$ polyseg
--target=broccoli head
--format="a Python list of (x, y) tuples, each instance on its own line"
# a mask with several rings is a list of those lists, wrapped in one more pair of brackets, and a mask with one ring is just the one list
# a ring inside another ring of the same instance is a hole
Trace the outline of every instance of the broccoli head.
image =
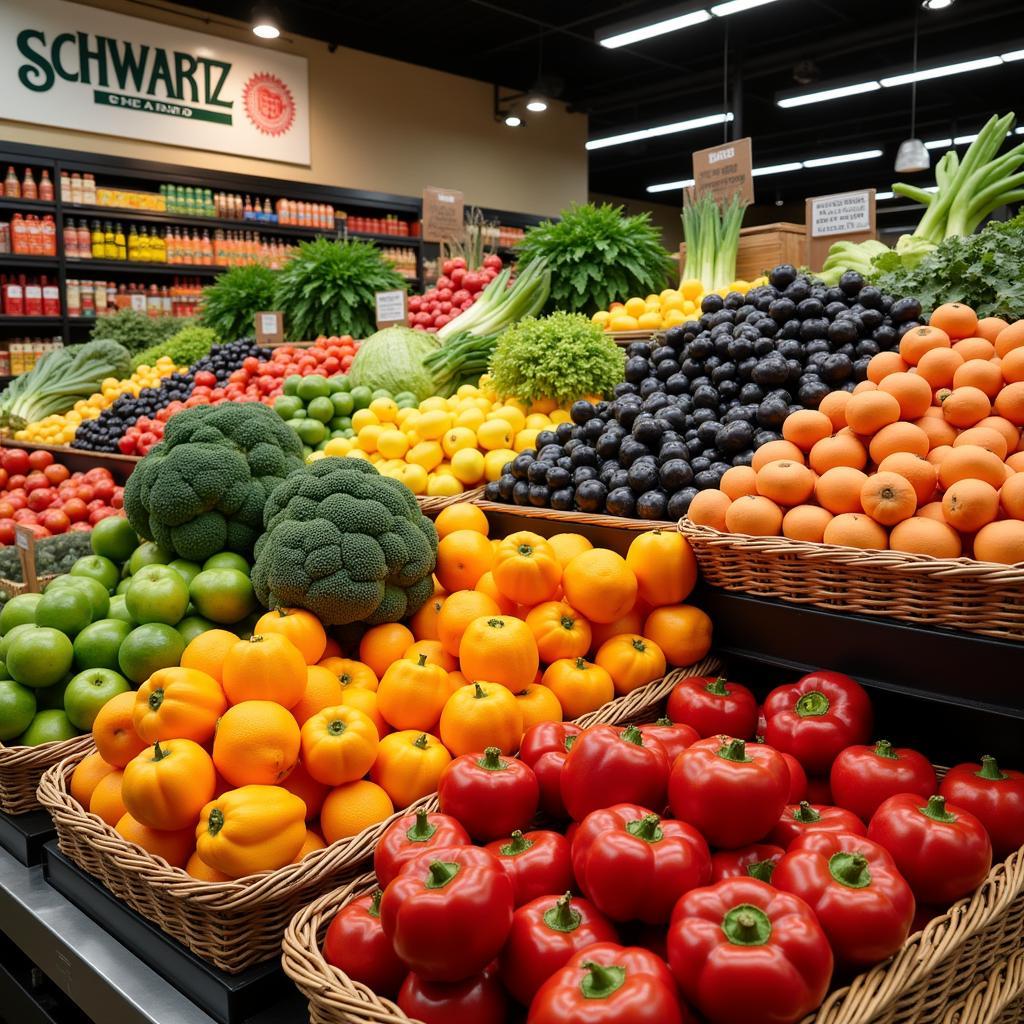
[(258, 598), (269, 607), (303, 607), (313, 612), (327, 626), (363, 621), (372, 625), (396, 621), (416, 612), (431, 596), (438, 538), (432, 522), (420, 513), (415, 497), (399, 482), (382, 476), (366, 461), (343, 458), (323, 458), (289, 477), (272, 492), (264, 510), (265, 532), (256, 543), (252, 582)]
[(126, 483), (124, 500), (127, 516), (136, 532), (182, 558), (200, 562), (220, 551), (231, 550), (250, 558), (256, 541), (262, 531), (264, 507), (271, 492), (286, 476), (302, 468), (301, 442), (270, 408), (256, 403), (225, 404), (183, 410), (169, 420), (163, 440), (139, 464)]

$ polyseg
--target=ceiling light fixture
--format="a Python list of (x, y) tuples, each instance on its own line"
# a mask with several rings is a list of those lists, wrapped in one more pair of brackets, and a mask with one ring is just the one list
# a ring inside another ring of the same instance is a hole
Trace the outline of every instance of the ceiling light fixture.
[(527, 100), (526, 109), (529, 111), (537, 113), (546, 111), (548, 106), (547, 101), (539, 96), (532, 96)]
[(881, 85), (886, 88), (960, 74), (968, 72), (997, 66), (1002, 63), (1002, 58), (998, 56), (990, 56), (927, 69), (923, 69), (880, 79)]
[(875, 159), (883, 156), (883, 152), (880, 148), (870, 150), (811, 159), (803, 161), (803, 168), (814, 168)]
[(784, 108), (790, 108), (880, 90), (882, 85), (877, 81), (867, 81), (859, 83), (785, 97), (777, 101), (777, 105)]
[[(922, 172), (928, 170), (931, 164), (930, 152), (916, 133), (916, 117), (917, 83), (916, 77), (912, 82), (911, 97), (911, 112), (910, 135), (899, 146), (894, 166), (895, 172), (902, 175)], [(913, 37), (913, 70), (917, 73), (919, 46), (919, 23), (918, 12), (915, 10)]]
[(275, 7), (263, 4), (258, 4), (253, 8), (251, 17), (253, 34), (262, 39), (274, 39), (280, 37), (279, 18), (279, 13)]
[(1024, 49), (1021, 49), (1001, 54), (1002, 61), (1007, 62), (1013, 62), (1021, 60), (1024, 60)]
[(678, 181), (661, 183), (647, 187), (646, 191), (649, 193), (656, 193), (686, 189), (692, 187), (695, 183), (694, 178)]
[(773, 3), (778, 0), (724, 0), (707, 8), (672, 9), (663, 11), (656, 21), (643, 24), (630, 23), (614, 25), (598, 32), (597, 41), (601, 46), (614, 49), (705, 23), (714, 17), (721, 18)]
[(504, 118), (504, 123), (507, 127), (516, 128), (523, 126), (523, 120), (520, 116), (513, 113), (509, 113)]
[(587, 150), (595, 150), (642, 140), (693, 130), (698, 128), (732, 122), (734, 117), (732, 112), (709, 115), (684, 121), (619, 134), (612, 136), (590, 140), (584, 145)]
[(777, 0), (726, 0), (724, 2), (711, 6), (709, 11), (716, 17), (724, 17), (768, 4)]
[(796, 170), (802, 169), (803, 165), (801, 162), (797, 161), (761, 167), (752, 169), (752, 176), (755, 177), (788, 172)]
[(922, 8), (929, 11), (933, 11), (946, 9), (952, 6), (955, 0), (922, 0)]

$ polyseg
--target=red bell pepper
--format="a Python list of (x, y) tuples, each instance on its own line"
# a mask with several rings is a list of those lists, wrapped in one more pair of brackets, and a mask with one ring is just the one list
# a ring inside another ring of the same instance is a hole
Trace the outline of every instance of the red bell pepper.
[(637, 947), (623, 947), (610, 942), (602, 942), (584, 948), (542, 986), (530, 1006), (526, 1024), (683, 1024), (692, 1019), (680, 1002), (671, 974), (663, 960), (647, 950)]
[(683, 995), (711, 1024), (738, 1024), (745, 1021), (760, 1024), (794, 1024), (820, 1004), (828, 990), (834, 958), (827, 939), (813, 912), (804, 901), (754, 878), (732, 878), (690, 892), (682, 898), (674, 911), (668, 934), (669, 961)]
[(843, 808), (825, 805), (815, 805), (803, 801), (796, 805), (787, 805), (775, 826), (768, 835), (768, 841), (787, 849), (796, 838), (808, 832), (849, 832), (859, 835), (865, 835), (867, 831), (865, 824), (853, 813)]
[(802, 800), (807, 799), (808, 785), (808, 777), (802, 765), (793, 755), (780, 751), (781, 756), (785, 760), (790, 773), (790, 788), (787, 803), (798, 803)]
[(733, 849), (762, 840), (776, 823), (785, 805), (790, 785), (788, 769), (781, 755), (769, 746), (717, 735), (698, 742), (680, 754), (672, 768), (669, 785), (669, 803), (674, 817), (695, 826), (712, 846)]
[(810, 906), (828, 937), (837, 963), (845, 968), (859, 969), (882, 961), (897, 951), (909, 934), (915, 912), (915, 900), (909, 885), (899, 872), (893, 859), (883, 847), (861, 835), (839, 832), (813, 832), (798, 837), (777, 866), (772, 879), (774, 887), (798, 896)]
[(485, 849), (492, 853), (509, 876), (513, 884), (515, 906), (520, 906), (538, 897), (560, 892), (573, 887), (574, 882), (571, 865), (570, 844), (561, 833), (543, 830), (524, 833), (517, 830), (507, 839), (496, 840), (486, 845)]
[(711, 858), (711, 881), (716, 882), (726, 878), (743, 877), (753, 877), (770, 884), (775, 867), (786, 852), (781, 846), (765, 843), (758, 843), (735, 850), (715, 852)]
[(699, 735), (693, 727), (682, 723), (674, 723), (669, 717), (665, 716), (650, 724), (642, 724), (638, 726), (645, 738), (653, 738), (662, 743), (668, 756), (670, 764), (674, 762), (676, 756), (699, 739)]
[(501, 978), (510, 994), (521, 1003), (528, 1006), (539, 988), (579, 950), (598, 942), (619, 942), (615, 926), (589, 901), (573, 897), (570, 891), (561, 896), (548, 895), (533, 900), (515, 910), (511, 930), (501, 957)]
[(405, 863), (428, 849), (471, 844), (470, 838), (461, 824), (453, 817), (421, 809), (416, 812), (404, 815), (392, 823), (381, 837), (374, 851), (374, 869), (380, 885), (385, 886), (394, 878)]
[(995, 859), (1002, 860), (1024, 845), (1024, 772), (1000, 768), (994, 757), (984, 756), (981, 763), (968, 763), (957, 765), (948, 772), (939, 788), (939, 793), (948, 800), (974, 814), (984, 825), (991, 839)]
[(868, 694), (855, 680), (841, 673), (821, 670), (805, 675), (795, 683), (778, 687), (769, 694), (764, 703), (766, 724), (764, 736), (766, 743), (780, 750), (793, 754), (810, 774), (827, 774), (837, 754), (847, 746), (868, 742), (872, 725), (872, 711)]
[(544, 722), (532, 726), (524, 735), (518, 756), (534, 770), (540, 789), (540, 809), (546, 816), (557, 819), (569, 817), (561, 797), (561, 771), (570, 748), (582, 729), (571, 723), (560, 723)]
[(831, 767), (830, 784), (834, 803), (853, 812), (864, 821), (868, 821), (882, 802), (889, 797), (901, 793), (914, 793), (923, 798), (936, 792), (937, 782), (934, 770), (925, 756), (911, 748), (894, 748), (887, 740), (880, 740), (874, 745), (853, 745), (840, 751)]
[(718, 735), (727, 735), (745, 739), (753, 739), (758, 717), (757, 699), (747, 687), (720, 677), (690, 677), (677, 684), (668, 699), (666, 712), (671, 721), (691, 725), (703, 739)]
[(384, 996), (393, 997), (407, 973), (404, 965), (397, 956), (381, 925), (380, 912), (381, 891), (377, 890), (372, 894), (361, 897), (341, 908), (331, 921), (324, 938), (323, 955), (327, 962), (341, 970), (354, 980), (362, 983)]
[(513, 910), (513, 891), (510, 879), (489, 851), (470, 846), (433, 849), (407, 862), (385, 890), (381, 903), (381, 924), (399, 958), (426, 981), (460, 982), (479, 974), (498, 955), (510, 930)]
[(574, 820), (580, 821), (593, 810), (619, 803), (633, 803), (648, 807), (664, 807), (670, 765), (667, 753), (659, 741), (645, 738), (636, 726), (629, 726), (622, 730), (609, 725), (598, 725), (585, 730), (573, 743), (563, 768), (561, 779), (562, 798), (567, 811)]
[(487, 747), (483, 754), (467, 754), (457, 757), (446, 766), (438, 781), (438, 801), (441, 812), (457, 819), (473, 839), (484, 842), (510, 835), (513, 831), (526, 829), (537, 811), (539, 799), (539, 788), (535, 774), (530, 767), (520, 760), (502, 756), (498, 747)]
[(408, 974), (398, 995), (397, 1004), (406, 1015), (423, 1024), (504, 1024), (508, 1015), (508, 1001), (499, 979), (496, 964), (492, 964), (480, 974), (460, 982), (446, 984), (428, 981), (414, 973)]
[(943, 904), (952, 902), (972, 892), (986, 877), (992, 863), (992, 847), (988, 834), (979, 819), (962, 807), (947, 803), (942, 795), (933, 795), (925, 802), (915, 794), (899, 794), (888, 799), (876, 811), (869, 824), (867, 835), (889, 851), (920, 903)]
[(709, 881), (711, 871), (710, 854), (706, 841), (695, 828), (680, 821), (661, 819), (648, 808), (624, 803), (591, 812), (582, 822), (572, 844), (572, 868), (581, 890), (600, 910), (616, 921), (637, 920), (653, 924), (667, 921), (676, 902), (682, 894)]

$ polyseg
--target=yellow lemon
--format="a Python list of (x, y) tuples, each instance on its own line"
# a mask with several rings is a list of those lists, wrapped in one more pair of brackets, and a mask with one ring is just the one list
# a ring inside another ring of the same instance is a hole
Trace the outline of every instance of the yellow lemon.
[(365, 427), (371, 425), (379, 425), (380, 421), (374, 412), (367, 408), (355, 411), (351, 418), (352, 420), (352, 429), (358, 433)]
[(406, 461), (421, 467), (429, 472), (437, 467), (443, 460), (443, 451), (441, 445), (435, 440), (426, 440), (412, 447), (406, 454)]
[(410, 445), (408, 437), (401, 431), (397, 429), (383, 430), (377, 439), (377, 448), (387, 459), (401, 459), (409, 449)]
[(452, 418), (448, 410), (428, 410), (421, 415), (417, 423), (416, 428), (420, 436), (426, 440), (438, 440), (451, 425)]
[(377, 442), (380, 435), (384, 429), (382, 425), (378, 424), (369, 424), (360, 429), (355, 440), (358, 448), (368, 453), (373, 453), (377, 451)]
[(485, 456), (477, 448), (466, 448), (453, 453), (451, 460), (451, 470), (453, 475), (464, 484), (475, 486), (484, 478), (485, 470)]
[(369, 406), (370, 411), (374, 413), (380, 422), (395, 422), (397, 417), (398, 407), (393, 399), (381, 397), (372, 401)]
[(325, 454), (331, 456), (342, 456), (346, 454), (351, 450), (353, 443), (352, 439), (342, 438), (332, 438), (327, 443), (324, 449)]
[(638, 297), (631, 297), (626, 302), (624, 308), (626, 314), (633, 317), (638, 317), (646, 311), (646, 301)]
[(535, 440), (540, 431), (537, 429), (526, 428), (517, 432), (514, 439), (513, 446), (517, 452), (534, 446)]
[(475, 386), (471, 384), (463, 384), (456, 390), (456, 396), (461, 399), (473, 397), (478, 393), (479, 389)]
[(661, 314), (657, 311), (648, 311), (641, 315), (637, 321), (638, 327), (643, 330), (658, 330), (661, 326)]
[[(613, 315), (609, 323), (609, 329), (616, 332), (623, 331), (632, 331), (638, 329), (637, 316), (618, 313)], [(645, 311), (641, 309), (640, 311), (641, 315)]]
[(550, 417), (552, 425), (557, 425), (561, 423), (571, 422), (571, 417), (569, 411), (564, 409), (557, 409), (552, 412)]
[(420, 402), (418, 410), (422, 413), (433, 411), (447, 411), (447, 403), (445, 399), (437, 396), (433, 396)]
[(593, 314), (592, 321), (597, 324), (603, 326), (607, 323), (610, 316), (610, 312), (606, 310), (600, 310)]
[(426, 491), (428, 480), (428, 475), (426, 469), (419, 465), (415, 464), (406, 464), (403, 469), (399, 472), (398, 478), (413, 494), (422, 494)]
[(514, 432), (524, 428), (526, 417), (522, 411), (509, 403), (493, 410), (491, 414), (487, 417), (490, 420), (502, 419), (508, 422), (512, 428)]
[(702, 282), (696, 279), (688, 279), (681, 282), (679, 290), (686, 299), (694, 300), (704, 292), (704, 287)]
[(514, 432), (512, 426), (507, 420), (499, 418), (489, 420), (482, 424), (477, 433), (477, 439), (480, 446), (487, 451), (503, 448), (507, 449), (512, 447)]
[(685, 323), (687, 318), (685, 313), (680, 309), (673, 308), (667, 311), (664, 315), (662, 322), (662, 327), (667, 328)]
[(460, 426), (455, 426), (445, 432), (441, 440), (444, 453), (450, 458), (458, 451), (468, 448), (475, 448), (477, 442), (475, 433), (471, 428)]
[(468, 408), (464, 409), (457, 414), (455, 418), (455, 427), (464, 427), (474, 431), (485, 421), (485, 415), (483, 411), (476, 406), (470, 405)]
[(428, 479), (426, 493), (430, 496), (450, 496), (462, 493), (464, 489), (462, 485), (453, 475), (445, 474), (433, 474)]
[(511, 462), (516, 458), (517, 452), (508, 448), (499, 448), (487, 452), (484, 458), (484, 471), (485, 479), (490, 482), (499, 479), (505, 464)]
[(532, 412), (526, 419), (524, 428), (538, 431), (544, 429), (550, 425), (550, 419), (547, 414), (539, 412)]
[(364, 461), (371, 461), (369, 455), (364, 451), (358, 448), (352, 448), (346, 453), (344, 457), (349, 458), (360, 459)]

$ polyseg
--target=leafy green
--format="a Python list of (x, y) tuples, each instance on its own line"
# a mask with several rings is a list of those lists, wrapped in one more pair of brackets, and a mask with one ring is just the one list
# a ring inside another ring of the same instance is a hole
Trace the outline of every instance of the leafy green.
[(524, 319), (506, 331), (499, 339), (492, 358), (490, 369), (494, 387), (500, 395), (528, 403), (545, 398), (555, 399), (561, 404), (592, 395), (607, 395), (624, 377), (625, 351), (586, 317), (579, 314), (557, 312), (547, 317)]
[(439, 349), (439, 343), (435, 335), (401, 326), (394, 326), (377, 332), (363, 341), (349, 371), (348, 379), (353, 386), (364, 385), (374, 389), (383, 388), (394, 394), (404, 391), (412, 391), (420, 401), (436, 393), (434, 377), (424, 365), (425, 358)]
[(230, 268), (217, 276), (212, 284), (203, 289), (203, 299), (199, 314), (199, 322), (204, 326), (213, 330), (222, 340), (233, 341), (253, 333), (255, 314), (273, 309), (276, 272), (259, 263)]
[(313, 339), (320, 335), (351, 335), (357, 338), (367, 338), (375, 329), (375, 291), (404, 289), (407, 284), (372, 244), (359, 241), (333, 242), (321, 238), (314, 241), (301, 243), (277, 276), (273, 308), (283, 312), (287, 337), (292, 341)]
[(893, 295), (917, 297), (928, 312), (945, 302), (956, 301), (970, 305), (980, 317), (997, 316), (1013, 320), (1024, 318), (1024, 212), (1008, 222), (990, 222), (980, 233), (963, 237), (953, 236), (945, 239), (912, 269), (906, 268), (897, 253), (883, 254), (874, 262), (880, 271), (873, 280), (882, 291)]
[(152, 317), (133, 309), (125, 308), (111, 315), (98, 318), (92, 328), (90, 335), (91, 339), (108, 339), (119, 343), (132, 354), (162, 342), (180, 330), (188, 321), (172, 317)]
[(212, 346), (220, 341), (216, 333), (208, 327), (201, 327), (191, 323), (166, 341), (137, 353), (132, 359), (131, 368), (135, 369), (142, 365), (153, 366), (162, 356), (169, 356), (177, 366), (191, 366), (209, 353)]
[(651, 226), (648, 213), (624, 217), (621, 206), (584, 204), (563, 211), (558, 221), (546, 221), (529, 229), (517, 247), (520, 269), (537, 259), (544, 259), (551, 273), (551, 291), (547, 308), (591, 314), (617, 300), (663, 290), (673, 269), (673, 261), (661, 244), (659, 232)]

